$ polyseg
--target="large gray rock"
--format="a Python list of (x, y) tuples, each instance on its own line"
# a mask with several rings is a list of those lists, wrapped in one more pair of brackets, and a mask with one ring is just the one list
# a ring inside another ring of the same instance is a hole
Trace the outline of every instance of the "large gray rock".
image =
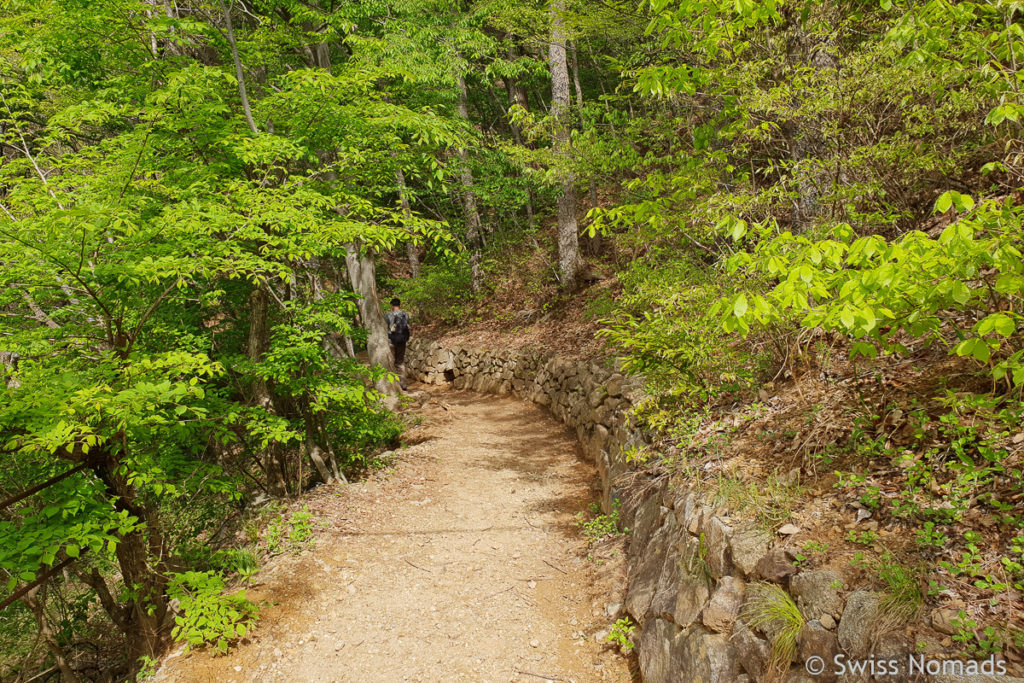
[(766, 532), (754, 529), (746, 529), (734, 533), (730, 541), (732, 564), (742, 572), (745, 576), (750, 577), (754, 575), (757, 564), (766, 554), (771, 538)]
[(822, 627), (816, 619), (807, 622), (798, 637), (798, 660), (804, 662), (813, 657), (819, 658), (826, 663), (824, 672), (818, 675), (817, 680), (829, 683), (833, 683), (837, 678), (832, 665), (835, 655), (839, 653), (839, 647), (836, 635)]
[(699, 628), (694, 628), (678, 636), (680, 641), (672, 650), (672, 681), (691, 683), (734, 683), (740, 672), (734, 647), (725, 634), (707, 632)]
[(788, 582), (788, 579), (798, 571), (794, 564), (795, 556), (788, 550), (781, 549), (772, 551), (760, 559), (755, 568), (755, 575), (767, 581), (784, 584)]
[(635, 509), (635, 514), (631, 514), (627, 510), (623, 520), (631, 525), (632, 532), (629, 541), (629, 553), (634, 554), (640, 552), (648, 543), (651, 536), (661, 523), (665, 510), (660, 504), (660, 495), (649, 495)]
[(672, 656), (678, 633), (678, 628), (672, 623), (662, 619), (653, 618), (644, 623), (639, 641), (638, 656), (642, 680), (648, 683), (659, 683), (679, 680), (678, 676), (673, 678), (672, 665)]
[(842, 614), (843, 602), (841, 593), (842, 585), (842, 579), (837, 573), (826, 570), (799, 573), (790, 579), (790, 591), (797, 599), (797, 605), (806, 620), (816, 620), (827, 614), (837, 619)]
[(710, 577), (702, 570), (698, 561), (700, 545), (698, 539), (688, 535), (685, 531), (679, 529), (680, 539), (671, 552), (677, 557), (680, 569), (673, 620), (679, 626), (684, 629), (688, 628), (697, 620), (710, 597), (711, 591)]
[(700, 576), (685, 572), (681, 572), (680, 578), (677, 588), (677, 594), (673, 616), (673, 621), (681, 627), (686, 628), (692, 625), (701, 613), (710, 598), (710, 590), (708, 581), (706, 577)]
[(731, 639), (734, 646), (738, 661), (744, 671), (756, 681), (762, 680), (767, 670), (769, 661), (771, 657), (771, 648), (767, 641), (759, 637), (741, 621), (736, 621)]
[(856, 591), (849, 595), (838, 627), (838, 640), (840, 645), (851, 657), (864, 657), (870, 652), (872, 644), (873, 630), (879, 616), (879, 594), (867, 591)]
[(705, 505), (700, 495), (694, 494), (687, 499), (686, 506), (684, 512), (685, 528), (690, 534), (698, 535), (705, 524), (705, 519), (709, 519), (713, 514), (713, 509)]
[(731, 576), (725, 576), (720, 581), (708, 604), (704, 609), (702, 619), (704, 625), (714, 631), (727, 634), (731, 632), (744, 600), (746, 585), (742, 580)]
[(632, 563), (629, 573), (629, 581), (625, 601), (626, 608), (637, 622), (645, 622), (651, 608), (653, 599), (658, 589), (669, 546), (669, 538), (674, 528), (674, 523), (660, 526), (639, 555), (639, 560)]
[(665, 559), (651, 603), (648, 614), (666, 619), (672, 619), (675, 611), (678, 597), (678, 587), (682, 571), (680, 559), (675, 550), (681, 541), (680, 534), (673, 515), (666, 515), (662, 527), (657, 533), (658, 542), (666, 546)]
[(721, 518), (716, 516), (709, 519), (706, 525), (705, 546), (705, 558), (709, 571), (714, 578), (719, 578), (731, 572), (730, 552), (730, 542), (733, 532), (733, 528), (727, 524)]

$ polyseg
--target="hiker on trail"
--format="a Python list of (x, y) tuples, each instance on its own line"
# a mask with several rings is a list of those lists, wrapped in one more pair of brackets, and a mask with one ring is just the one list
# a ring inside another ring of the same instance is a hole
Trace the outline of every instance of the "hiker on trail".
[(410, 336), (409, 315), (400, 308), (401, 303), (398, 298), (393, 298), (391, 302), (392, 310), (384, 315), (388, 330), (388, 336), (394, 358), (397, 371), (399, 375), (402, 390), (407, 390), (407, 385), (404, 360), (407, 342)]

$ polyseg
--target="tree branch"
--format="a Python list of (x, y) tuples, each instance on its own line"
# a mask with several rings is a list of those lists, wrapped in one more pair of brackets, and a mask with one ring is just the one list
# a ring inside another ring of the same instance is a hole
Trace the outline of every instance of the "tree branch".
[(246, 120), (252, 132), (256, 134), (260, 133), (253, 119), (251, 110), (246, 90), (245, 81), (234, 32), (229, 8), (225, 7), (223, 0), (218, 0), (219, 5), (226, 21), (227, 36), (235, 68), (239, 92)]
[(29, 150), (26, 140), (19, 125), (16, 117), (8, 104), (2, 89), (0, 89), (0, 100), (3, 104), (11, 118), (11, 121), (21, 141), (22, 145), (21, 150), (29, 160), (43, 184), (60, 209), (64, 210), (65, 208), (51, 188), (44, 174)]

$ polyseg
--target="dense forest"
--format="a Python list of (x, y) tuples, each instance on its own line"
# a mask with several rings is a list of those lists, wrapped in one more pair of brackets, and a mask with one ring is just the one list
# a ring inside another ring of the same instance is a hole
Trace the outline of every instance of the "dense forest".
[(257, 500), (298, 498), (312, 485), (344, 481), (378, 465), (374, 455), (399, 440), (404, 420), (380, 300), (399, 295), (412, 311), (414, 331), (494, 321), (513, 331), (541, 316), (592, 318), (608, 350), (646, 380), (651, 398), (636, 415), (678, 453), (699, 423), (726, 402), (755, 401), (803, 374), (933, 363), (936, 375), (897, 404), (869, 395), (846, 435), (805, 454), (864, 505), (926, 535), (919, 556), (973, 586), (972, 600), (1013, 607), (960, 632), (967, 651), (1017, 652), (1023, 647), (1024, 521), (1021, 474), (1024, 367), (1024, 272), (1021, 193), (1024, 188), (1024, 5), (1014, 0), (645, 0), (453, 1), (431, 0), (8, 0), (0, 9), (0, 368), (0, 676), (5, 680), (124, 680), (151, 666), (176, 640), (226, 649), (252, 624), (257, 606), (227, 587), (259, 562)]

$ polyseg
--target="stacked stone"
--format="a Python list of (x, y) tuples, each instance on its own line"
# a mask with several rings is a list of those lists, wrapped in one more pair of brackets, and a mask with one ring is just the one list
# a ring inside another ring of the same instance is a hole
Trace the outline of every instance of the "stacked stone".
[[(830, 664), (839, 652), (853, 658), (866, 657), (873, 644), (873, 627), (879, 620), (879, 595), (864, 590), (845, 594), (839, 575), (827, 570), (798, 573), (791, 552), (773, 548), (773, 536), (732, 519), (713, 506), (709, 497), (695, 490), (678, 491), (663, 479), (623, 502), (621, 525), (631, 530), (628, 548), (628, 587), (624, 608), (637, 625), (639, 662), (643, 681), (753, 682), (772, 677), (770, 636), (744, 623), (741, 610), (752, 582), (775, 582), (789, 592), (806, 621), (798, 642), (797, 661), (785, 677), (789, 683), (837, 680), (828, 671), (813, 679), (806, 677), (801, 663), (818, 656)], [(585, 455), (594, 461), (600, 476), (605, 513), (619, 497), (615, 481), (630, 468), (625, 456), (629, 449), (647, 444), (647, 437), (627, 414), (641, 395), (641, 384), (610, 367), (529, 351), (488, 351), (444, 346), (420, 339), (408, 347), (407, 366), (412, 378), (435, 384), (451, 382), (455, 388), (515, 396), (548, 407), (552, 414), (576, 432)], [(876, 655), (903, 657), (910, 645), (891, 636), (876, 648)]]
[(512, 395), (547, 407), (555, 417), (575, 431), (586, 457), (596, 463), (602, 486), (602, 506), (607, 513), (616, 494), (614, 484), (617, 477), (629, 469), (623, 453), (645, 445), (645, 436), (627, 415), (642, 392), (640, 380), (626, 377), (616, 370), (587, 361), (566, 360), (552, 354), (525, 350), (488, 351), (461, 347), (446, 347), (433, 341), (420, 339), (409, 342), (406, 359), (407, 371), (412, 379), (431, 384), (453, 383), (454, 388), (503, 395)]
[[(912, 643), (893, 633), (877, 645), (875, 628), (880, 619), (878, 594), (863, 590), (847, 593), (840, 576), (829, 570), (799, 572), (790, 551), (774, 548), (771, 534), (738, 523), (714, 508), (705, 494), (692, 490), (677, 490), (664, 481), (624, 507), (622, 521), (632, 529), (628, 550), (628, 587), (624, 608), (639, 626), (638, 652), (643, 681), (761, 681), (773, 677), (770, 636), (744, 624), (742, 608), (751, 582), (774, 582), (788, 592), (806, 621), (797, 642), (796, 661), (782, 679), (792, 682), (837, 681), (831, 666), (835, 656), (843, 652), (850, 659), (867, 658), (874, 645), (876, 657), (894, 657), (905, 662)], [(819, 658), (829, 667), (814, 678), (806, 676), (803, 663)]]

